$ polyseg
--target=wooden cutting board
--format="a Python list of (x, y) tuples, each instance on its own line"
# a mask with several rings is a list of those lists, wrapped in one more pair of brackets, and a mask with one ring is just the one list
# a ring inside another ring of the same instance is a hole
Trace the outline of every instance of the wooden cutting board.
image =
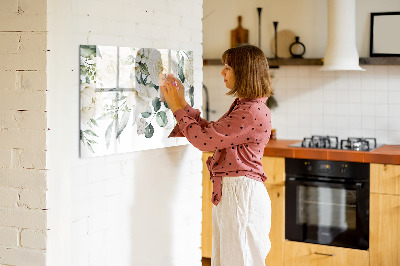
[(241, 44), (248, 43), (249, 37), (249, 31), (241, 26), (242, 17), (240, 16), (238, 16), (238, 27), (235, 29), (231, 31), (231, 48), (235, 47), (239, 44)]

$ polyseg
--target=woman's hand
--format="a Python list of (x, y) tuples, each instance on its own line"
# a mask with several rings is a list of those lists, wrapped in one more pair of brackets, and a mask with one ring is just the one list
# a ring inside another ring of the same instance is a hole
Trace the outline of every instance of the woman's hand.
[(184, 98), (184, 88), (182, 84), (175, 78), (171, 75), (168, 75), (162, 87), (161, 85), (160, 87), (164, 95), (165, 100), (172, 111), (173, 112), (174, 112), (179, 109), (183, 109), (185, 108), (187, 103), (186, 102)]
[(185, 89), (183, 85), (180, 81), (179, 79), (175, 78), (173, 74), (169, 74), (168, 77), (172, 78), (175, 83), (178, 87), (178, 93), (180, 104), (180, 105), (184, 107), (182, 108), (186, 107), (187, 103), (185, 99)]

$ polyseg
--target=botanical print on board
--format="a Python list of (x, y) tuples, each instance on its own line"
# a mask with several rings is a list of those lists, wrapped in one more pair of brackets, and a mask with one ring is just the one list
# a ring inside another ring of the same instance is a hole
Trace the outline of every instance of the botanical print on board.
[(172, 73), (183, 83), (188, 104), (194, 105), (194, 90), (193, 51), (108, 46), (80, 45), (80, 91), (81, 103), (80, 116), (81, 120), (80, 127), (80, 145), (81, 157), (91, 157), (172, 146), (187, 144), (185, 138), (167, 138), (175, 123), (172, 112), (162, 98), (159, 81), (160, 74)]

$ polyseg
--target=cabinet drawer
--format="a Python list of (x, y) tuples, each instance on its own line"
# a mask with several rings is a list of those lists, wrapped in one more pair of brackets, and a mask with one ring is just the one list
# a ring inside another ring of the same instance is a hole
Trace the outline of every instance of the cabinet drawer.
[(285, 258), (285, 266), (315, 266), (319, 265), (330, 266), (338, 266), (336, 265), (345, 266), (347, 265), (352, 266), (362, 266), (369, 265), (369, 255), (368, 251), (344, 248), (320, 245), (289, 241), (285, 240), (285, 252), (284, 250)]

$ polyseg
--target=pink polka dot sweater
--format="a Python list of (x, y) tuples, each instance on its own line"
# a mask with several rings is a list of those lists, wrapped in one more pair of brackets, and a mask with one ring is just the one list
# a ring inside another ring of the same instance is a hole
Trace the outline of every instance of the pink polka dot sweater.
[(245, 176), (263, 182), (267, 179), (261, 161), (265, 147), (269, 141), (271, 126), (271, 120), (270, 111), (266, 105), (267, 97), (263, 98), (235, 100), (226, 114), (224, 114), (217, 122), (209, 122), (200, 117), (200, 111), (188, 105), (183, 109), (176, 110), (174, 115), (178, 123), (169, 136), (170, 137), (186, 137), (191, 144), (202, 151), (214, 151), (214, 155), (208, 158), (207, 163), (213, 185), (213, 193), (211, 201), (214, 205), (218, 205), (222, 197), (221, 181), (224, 176)]

